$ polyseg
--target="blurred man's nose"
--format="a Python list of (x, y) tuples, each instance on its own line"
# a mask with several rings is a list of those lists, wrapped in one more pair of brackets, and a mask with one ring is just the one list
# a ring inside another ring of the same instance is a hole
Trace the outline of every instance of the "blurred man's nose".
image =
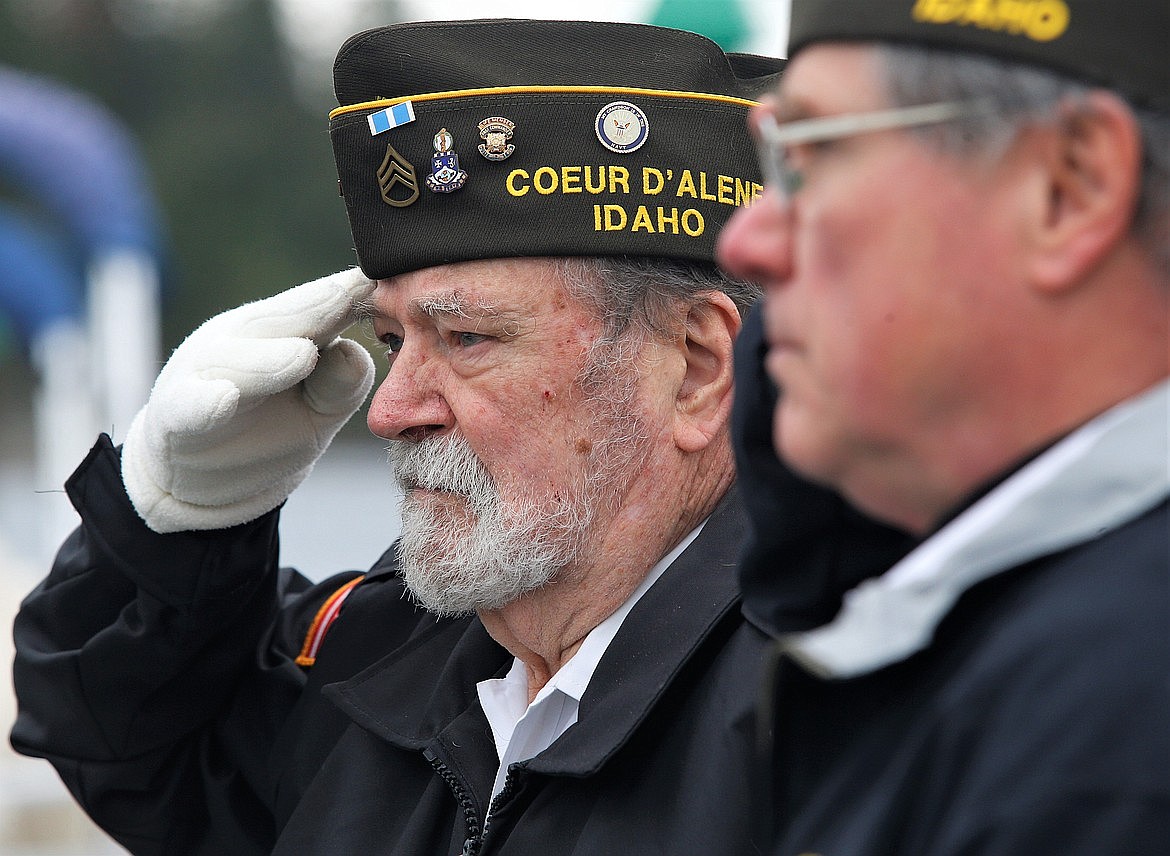
[(717, 241), (716, 260), (725, 272), (734, 277), (755, 282), (767, 288), (777, 285), (789, 277), (791, 269), (791, 206), (778, 198), (778, 190), (768, 185), (762, 195), (749, 206), (738, 209), (722, 230)]

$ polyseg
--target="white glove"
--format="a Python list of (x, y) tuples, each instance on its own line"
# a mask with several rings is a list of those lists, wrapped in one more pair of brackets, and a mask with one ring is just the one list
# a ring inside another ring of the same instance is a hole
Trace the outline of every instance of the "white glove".
[(135, 509), (151, 529), (159, 533), (225, 528), (252, 520), (278, 506), (302, 482), (343, 424), (351, 417), (370, 391), (374, 375), (373, 360), (363, 347), (338, 335), (357, 319), (355, 304), (369, 296), (375, 285), (356, 268), (306, 283), (274, 296), (230, 310), (205, 322), (176, 349), (154, 384), (149, 400), (132, 422), (122, 448), (122, 478)]

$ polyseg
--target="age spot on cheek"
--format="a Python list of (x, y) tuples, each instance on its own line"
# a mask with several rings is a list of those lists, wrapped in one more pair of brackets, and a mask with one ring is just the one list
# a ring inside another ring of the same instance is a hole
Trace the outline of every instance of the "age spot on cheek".
[(586, 438), (577, 438), (575, 445), (575, 450), (580, 455), (586, 455), (590, 453), (592, 449), (592, 441)]

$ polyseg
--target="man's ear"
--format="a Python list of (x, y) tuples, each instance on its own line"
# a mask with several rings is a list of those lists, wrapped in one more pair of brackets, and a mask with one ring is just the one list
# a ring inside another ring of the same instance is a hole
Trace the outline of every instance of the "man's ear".
[(1129, 230), (1140, 190), (1142, 155), (1142, 143), (1135, 115), (1120, 99), (1106, 92), (1092, 92), (1085, 103), (1065, 107), (1058, 125), (1052, 129), (1042, 150), (1048, 179), (1048, 195), (1043, 216), (1036, 219), (1031, 271), (1033, 282), (1045, 292), (1056, 293), (1077, 284), (1108, 255)]
[(676, 394), (674, 439), (678, 448), (685, 452), (701, 451), (726, 428), (730, 416), (733, 387), (733, 342), (741, 326), (741, 318), (732, 299), (720, 291), (711, 291), (691, 307), (685, 320), (684, 343), (685, 372)]

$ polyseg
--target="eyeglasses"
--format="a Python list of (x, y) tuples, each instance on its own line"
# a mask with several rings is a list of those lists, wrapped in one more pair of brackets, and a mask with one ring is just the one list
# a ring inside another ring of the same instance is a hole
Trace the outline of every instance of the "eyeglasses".
[(777, 189), (785, 203), (803, 184), (803, 172), (792, 165), (788, 148), (793, 145), (825, 142), (870, 132), (920, 126), (950, 121), (985, 109), (980, 102), (941, 102), (913, 106), (779, 123), (771, 112), (763, 113), (757, 125), (757, 146), (760, 165), (767, 184)]

